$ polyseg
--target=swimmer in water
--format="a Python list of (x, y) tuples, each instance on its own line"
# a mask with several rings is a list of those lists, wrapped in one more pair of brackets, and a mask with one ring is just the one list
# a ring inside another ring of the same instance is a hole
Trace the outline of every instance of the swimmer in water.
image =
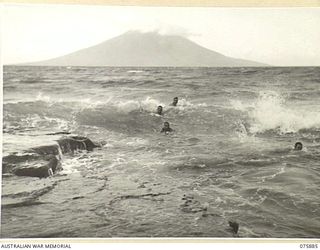
[(157, 108), (157, 113), (158, 115), (162, 115), (163, 113), (162, 114), (163, 110), (163, 108), (160, 104)]
[(294, 147), (294, 151), (295, 150), (299, 151), (302, 150), (303, 146), (301, 142), (296, 142)]
[(178, 97), (174, 97), (173, 101), (171, 105), (172, 106), (177, 106), (178, 101)]
[(166, 133), (166, 134), (170, 132), (174, 132), (173, 131), (170, 127), (170, 124), (168, 122), (164, 122), (164, 126), (161, 131), (161, 133)]

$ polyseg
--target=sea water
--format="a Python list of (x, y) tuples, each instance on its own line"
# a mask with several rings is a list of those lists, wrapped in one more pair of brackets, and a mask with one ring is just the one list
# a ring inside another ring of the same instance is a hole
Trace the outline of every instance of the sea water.
[[(91, 152), (81, 151), (63, 156), (62, 163), (63, 170), (48, 178), (19, 177), (9, 173), (3, 173), (2, 186), (1, 237), (226, 237), (235, 237), (227, 221), (237, 221), (240, 225), (237, 237), (295, 238), (299, 237), (320, 238), (320, 67), (218, 68), (123, 68), (101, 67), (37, 67), (5, 66), (4, 70), (3, 131), (3, 156), (24, 154), (25, 150), (37, 146), (49, 145), (64, 136), (46, 134), (64, 131), (87, 137), (104, 146)], [(165, 121), (170, 123), (173, 133), (166, 135), (160, 132)], [(292, 150), (296, 141), (303, 142), (303, 151)], [(155, 113), (158, 105), (163, 105), (164, 113), (161, 117)], [(169, 106), (175, 96), (179, 98), (177, 107)]]

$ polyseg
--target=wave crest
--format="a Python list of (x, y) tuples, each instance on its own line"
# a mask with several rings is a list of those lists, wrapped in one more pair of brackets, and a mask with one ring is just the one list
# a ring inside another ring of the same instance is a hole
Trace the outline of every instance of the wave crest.
[(290, 133), (295, 133), (303, 129), (316, 129), (320, 128), (320, 113), (315, 111), (307, 110), (302, 107), (291, 106), (287, 103), (287, 99), (282, 95), (273, 91), (266, 92), (260, 92), (258, 98), (251, 103), (244, 103), (238, 100), (231, 101), (231, 105), (236, 109), (246, 113), (249, 117), (249, 125), (250, 123), (249, 131), (252, 133), (262, 133), (269, 130), (275, 130), (281, 134)]

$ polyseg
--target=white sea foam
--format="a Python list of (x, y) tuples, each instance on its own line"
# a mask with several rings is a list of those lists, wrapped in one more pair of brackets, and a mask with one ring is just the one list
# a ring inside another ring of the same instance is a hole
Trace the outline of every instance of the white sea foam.
[(142, 73), (146, 71), (141, 70), (130, 70), (126, 72), (129, 73)]
[(152, 97), (147, 97), (145, 100), (141, 101), (141, 105), (142, 109), (149, 111), (155, 111), (158, 106), (160, 105), (164, 107), (165, 107), (165, 104), (160, 102), (159, 100), (151, 98)]
[(64, 158), (62, 164), (63, 170), (59, 173), (62, 174), (71, 174), (79, 172), (80, 171), (76, 168), (79, 166), (79, 160), (76, 158)]
[(139, 110), (140, 109), (140, 105), (139, 101), (129, 100), (125, 101), (120, 101), (116, 103), (113, 103), (113, 106), (117, 106), (116, 107), (120, 112), (124, 112), (127, 113), (135, 110)]
[(155, 112), (158, 106), (160, 105), (164, 107), (165, 105), (158, 100), (150, 97), (145, 98), (147, 99), (141, 101), (139, 100), (134, 100), (120, 101), (113, 104), (113, 105), (117, 107), (119, 111), (126, 112), (130, 112), (136, 110), (143, 110), (151, 112)]
[(252, 133), (261, 133), (270, 130), (276, 130), (282, 133), (287, 133), (296, 132), (302, 129), (320, 128), (320, 113), (313, 110), (306, 110), (294, 108), (289, 106), (286, 99), (280, 94), (273, 91), (268, 92), (260, 92), (258, 98), (251, 103), (244, 103), (238, 100), (230, 102), (234, 109), (249, 113), (248, 114), (250, 119), (250, 126), (249, 131)]
[(41, 92), (38, 92), (38, 94), (36, 98), (36, 101), (42, 101), (50, 103), (52, 101), (50, 97), (50, 96), (45, 95)]
[(251, 103), (245, 103), (240, 100), (231, 100), (230, 102), (233, 109), (238, 110), (244, 112), (245, 112), (253, 108), (255, 106)]
[(185, 98), (181, 98), (181, 100), (180, 98), (176, 107), (177, 108), (182, 110), (191, 108), (191, 109), (193, 108), (205, 107), (209, 106), (205, 103), (199, 103), (195, 104), (190, 102), (186, 99)]
[(77, 99), (79, 98), (70, 98), (66, 99), (62, 98), (54, 98), (47, 95), (45, 95), (41, 92), (39, 92), (36, 98), (36, 101), (41, 101), (46, 103), (50, 106), (54, 105), (52, 104), (63, 103), (74, 103), (74, 102), (78, 103), (77, 107), (81, 109), (80, 110), (91, 108), (92, 109), (102, 105), (108, 104), (113, 98), (114, 97), (110, 96), (105, 100), (102, 103), (102, 101), (91, 98)]

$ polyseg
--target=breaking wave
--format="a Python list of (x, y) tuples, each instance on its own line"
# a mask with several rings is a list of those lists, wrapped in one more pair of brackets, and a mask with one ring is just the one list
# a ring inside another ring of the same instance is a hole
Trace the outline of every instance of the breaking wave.
[(234, 109), (244, 112), (248, 115), (250, 125), (248, 130), (252, 133), (263, 133), (269, 130), (275, 130), (281, 134), (290, 133), (295, 133), (301, 130), (316, 129), (320, 129), (320, 113), (314, 110), (307, 109), (303, 109), (303, 107), (298, 107), (289, 104), (286, 98), (282, 95), (273, 91), (267, 92), (260, 92), (258, 97), (252, 103), (247, 103), (237, 100), (233, 100), (231, 103)]

